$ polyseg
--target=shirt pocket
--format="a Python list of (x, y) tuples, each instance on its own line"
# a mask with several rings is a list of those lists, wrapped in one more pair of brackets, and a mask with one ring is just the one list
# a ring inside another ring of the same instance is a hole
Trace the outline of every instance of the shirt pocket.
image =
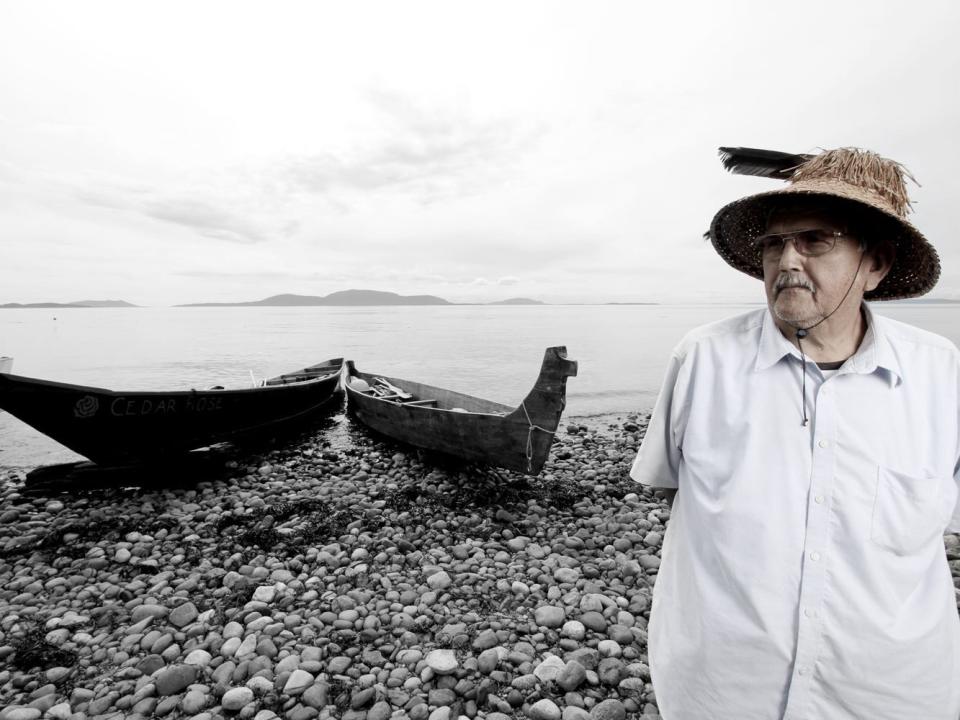
[(945, 500), (944, 483), (940, 478), (911, 476), (879, 465), (878, 469), (877, 486), (871, 525), (871, 539), (878, 545), (899, 555), (912, 555), (944, 532), (944, 515), (941, 502)]

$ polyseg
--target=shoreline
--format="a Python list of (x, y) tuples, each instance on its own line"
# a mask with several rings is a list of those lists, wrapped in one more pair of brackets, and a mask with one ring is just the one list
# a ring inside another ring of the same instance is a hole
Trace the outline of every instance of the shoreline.
[[(620, 422), (626, 422), (628, 418), (640, 418), (645, 420), (652, 411), (652, 407), (639, 410), (590, 413), (577, 415), (563, 416), (558, 427), (557, 435), (562, 435), (568, 424), (575, 423), (590, 425), (608, 424)], [(24, 474), (30, 471), (48, 464), (53, 464), (84, 460), (85, 458), (60, 445), (50, 438), (44, 437), (43, 442), (56, 446), (52, 463), (35, 462), (19, 463), (6, 463), (0, 451), (0, 478), (11, 472)], [(26, 426), (31, 433), (42, 435), (39, 431)], [(338, 417), (346, 414), (344, 411), (333, 414)], [(30, 452), (39, 456), (39, 452), (35, 453)]]
[(0, 598), (9, 608), (0, 627), (0, 700), (0, 720), (39, 718), (288, 718), (292, 720), (337, 717), (359, 720), (529, 717), (533, 720), (621, 720), (625, 715), (658, 718), (646, 662), (646, 624), (667, 511), (661, 500), (627, 478), (646, 415), (618, 414), (563, 418), (551, 457), (540, 478), (440, 465), (417, 452), (339, 424), (282, 448), (225, 462), (224, 477), (179, 489), (96, 489), (54, 494), (24, 494), (21, 471), (6, 470), (0, 506)]

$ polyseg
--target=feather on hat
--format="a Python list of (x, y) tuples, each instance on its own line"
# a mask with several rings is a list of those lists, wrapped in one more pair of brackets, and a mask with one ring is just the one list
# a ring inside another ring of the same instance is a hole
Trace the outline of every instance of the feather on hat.
[(721, 147), (720, 154), (724, 167), (734, 173), (787, 180), (787, 187), (746, 197), (724, 206), (713, 218), (708, 236), (721, 257), (733, 267), (759, 279), (763, 279), (762, 258), (755, 241), (765, 230), (769, 213), (791, 195), (832, 197), (870, 210), (890, 232), (888, 239), (895, 245), (896, 253), (892, 269), (876, 288), (865, 294), (865, 299), (900, 299), (923, 295), (935, 285), (940, 273), (940, 264), (936, 250), (906, 218), (912, 208), (906, 188), (906, 178), (917, 182), (901, 164), (868, 151), (856, 148), (839, 148), (814, 155), (745, 148)]

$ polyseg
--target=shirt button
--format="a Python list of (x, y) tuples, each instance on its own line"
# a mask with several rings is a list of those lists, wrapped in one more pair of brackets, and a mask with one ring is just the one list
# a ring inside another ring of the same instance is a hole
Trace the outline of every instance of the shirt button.
[(821, 555), (818, 551), (814, 551), (810, 553), (810, 559), (815, 562), (820, 560), (821, 556)]
[(798, 670), (799, 675), (803, 676), (804, 675), (808, 674), (809, 670), (809, 668), (805, 666), (801, 666)]
[(820, 448), (825, 448), (829, 447), (829, 443), (830, 444), (828, 440), (820, 440), (818, 444)]
[(808, 608), (804, 610), (804, 615), (809, 618), (814, 618), (818, 615), (816, 611), (809, 608)]
[(814, 499), (815, 503), (820, 504), (824, 503), (824, 496), (822, 495), (816, 495)]
[(821, 388), (820, 394), (821, 396), (825, 396), (829, 394), (829, 389), (827, 388), (823, 388), (822, 390)]

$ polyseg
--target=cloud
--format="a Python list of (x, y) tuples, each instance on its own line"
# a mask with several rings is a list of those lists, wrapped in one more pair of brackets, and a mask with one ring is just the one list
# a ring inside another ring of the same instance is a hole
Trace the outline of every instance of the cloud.
[(387, 126), (383, 128), (383, 139), (374, 145), (359, 146), (341, 153), (322, 153), (288, 161), (281, 174), (292, 187), (311, 194), (328, 195), (343, 191), (368, 192), (390, 190), (424, 203), (475, 194), (508, 173), (518, 158), (536, 142), (537, 133), (519, 122), (501, 119), (477, 120), (447, 111), (421, 108), (399, 94), (372, 90), (369, 97)]
[[(268, 239), (268, 234), (246, 216), (226, 209), (217, 202), (197, 198), (165, 197), (145, 188), (129, 186), (125, 187), (84, 188), (74, 192), (76, 198), (89, 205), (140, 214), (153, 219), (186, 227), (195, 231), (201, 236), (233, 243), (246, 244), (259, 243)], [(297, 227), (296, 222), (290, 222), (280, 232), (284, 234), (295, 232)]]
[(157, 219), (185, 226), (196, 230), (199, 234), (216, 239), (240, 243), (255, 243), (267, 240), (266, 236), (244, 217), (216, 207), (204, 201), (186, 198), (157, 200), (146, 203), (141, 209), (144, 214)]

